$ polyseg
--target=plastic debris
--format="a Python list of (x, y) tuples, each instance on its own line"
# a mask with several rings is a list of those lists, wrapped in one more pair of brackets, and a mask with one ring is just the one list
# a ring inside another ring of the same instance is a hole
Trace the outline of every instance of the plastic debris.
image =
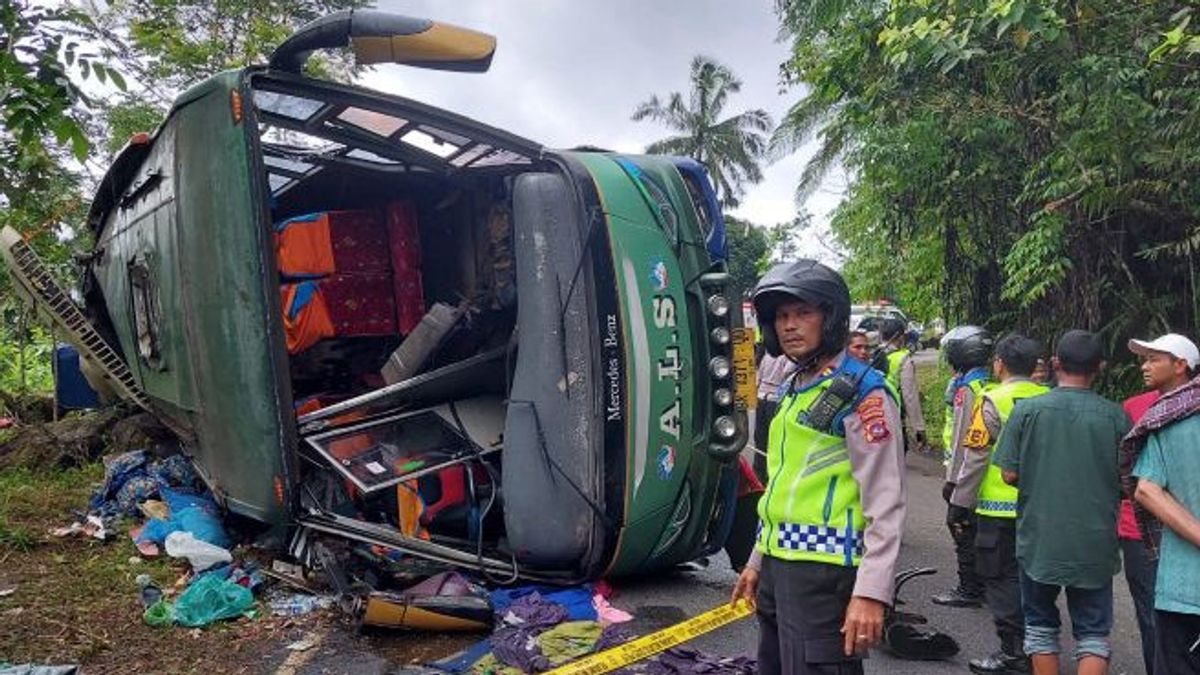
[(169, 556), (179, 558), (187, 558), (195, 571), (199, 572), (221, 564), (232, 562), (232, 555), (228, 550), (198, 539), (191, 532), (177, 531), (167, 536), (164, 548)]
[(219, 620), (240, 616), (252, 608), (254, 603), (253, 596), (249, 589), (215, 575), (202, 575), (181, 594), (174, 607), (175, 622), (186, 627), (202, 627)]
[(282, 574), (299, 578), (303, 578), (303, 568), (301, 565), (290, 563), (280, 560), (273, 560), (271, 567), (272, 571)]
[(30, 664), (11, 665), (4, 663), (0, 663), (0, 675), (77, 675), (80, 671), (80, 667), (76, 665), (62, 666), (50, 666)]
[(98, 515), (88, 515), (84, 520), (75, 522), (68, 526), (56, 528), (50, 531), (50, 535), (61, 538), (79, 535), (98, 539), (102, 541), (107, 539), (108, 534), (103, 520)]
[(232, 543), (224, 528), (217, 505), (208, 497), (170, 489), (164, 487), (160, 491), (170, 510), (171, 517), (167, 520), (153, 519), (146, 522), (137, 540), (140, 543), (146, 541), (161, 543), (172, 533), (178, 531), (190, 532), (197, 539), (223, 548), (229, 547)]
[(143, 614), (143, 621), (148, 625), (154, 627), (164, 627), (172, 625), (175, 619), (173, 606), (164, 600), (160, 600), (146, 608)]
[(307, 614), (317, 610), (331, 607), (335, 599), (329, 596), (316, 596), (296, 593), (273, 597), (268, 602), (268, 606), (275, 616), (295, 616)]

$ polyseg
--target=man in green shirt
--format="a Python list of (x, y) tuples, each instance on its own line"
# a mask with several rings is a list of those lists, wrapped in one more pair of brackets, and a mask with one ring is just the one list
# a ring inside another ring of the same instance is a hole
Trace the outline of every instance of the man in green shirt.
[(1018, 487), (1017, 514), (1017, 557), (1021, 567), (1021, 597), (1025, 623), (1025, 652), (1030, 655), (1035, 675), (1058, 674), (1060, 618), (1055, 599), (1065, 587), (1080, 675), (1106, 674), (1111, 650), (1108, 637), (1113, 623), (1112, 577), (1120, 570), (1116, 526), (1121, 487), (1118, 472), (1118, 446), (1131, 425), (1122, 408), (1090, 390), (1103, 361), (1100, 336), (1081, 330), (1071, 330), (1060, 338), (1052, 365), (1059, 375), (1057, 388), (1044, 395), (1018, 402), (1001, 436), (993, 463), (1001, 469), (1005, 482)]

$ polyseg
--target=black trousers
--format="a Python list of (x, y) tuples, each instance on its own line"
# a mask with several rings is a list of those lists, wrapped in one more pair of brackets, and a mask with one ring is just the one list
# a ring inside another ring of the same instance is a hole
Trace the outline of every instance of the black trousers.
[[(755, 426), (753, 440), (754, 447), (763, 453), (767, 452), (768, 436), (770, 424), (778, 408), (778, 402), (759, 398), (756, 405), (755, 414)], [(760, 481), (765, 484), (767, 479), (767, 467), (765, 454), (755, 453), (753, 460), (753, 468)]]
[(1200, 674), (1200, 615), (1155, 610), (1155, 673), (1177, 675)]
[(1123, 565), (1124, 573), (1134, 605), (1140, 634), (1144, 662), (1147, 675), (1154, 675), (1155, 647), (1154, 629), (1155, 625), (1154, 604), (1157, 564), (1151, 557), (1143, 542), (1139, 540), (1119, 539), (1123, 555)]
[(843, 637), (840, 632), (857, 574), (856, 568), (812, 562), (785, 561), (764, 556), (757, 595), (757, 615), (759, 626), (758, 672), (762, 675), (863, 675), (861, 657), (846, 657), (843, 652)]
[(1019, 567), (1016, 557), (1016, 520), (979, 516), (976, 537), (976, 570), (983, 584), (986, 602), (991, 611), (1002, 651), (1010, 655), (1023, 655), (1024, 629), (1024, 620), (1019, 581)]
[(968, 526), (958, 529), (948, 527), (955, 547), (958, 575), (958, 590), (964, 595), (981, 597), (983, 593), (983, 584), (976, 571), (976, 538), (978, 526), (978, 519), (972, 511)]

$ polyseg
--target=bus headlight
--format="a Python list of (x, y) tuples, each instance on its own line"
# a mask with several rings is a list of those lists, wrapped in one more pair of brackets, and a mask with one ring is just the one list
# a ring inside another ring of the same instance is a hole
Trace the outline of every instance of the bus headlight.
[(733, 404), (733, 393), (727, 388), (718, 388), (713, 391), (713, 399), (717, 406), (728, 407)]
[(737, 424), (731, 416), (723, 415), (716, 418), (713, 425), (713, 431), (717, 437), (726, 440), (731, 440), (737, 435)]
[(731, 366), (730, 362), (727, 358), (720, 356), (716, 356), (709, 360), (709, 370), (713, 378), (722, 379), (729, 377), (731, 370)]
[(731, 337), (729, 329), (725, 327), (716, 327), (711, 330), (710, 335), (710, 339), (715, 345), (722, 346), (729, 344)]
[(729, 301), (722, 294), (714, 294), (707, 299), (707, 308), (710, 314), (718, 318), (723, 318), (728, 315), (730, 308)]

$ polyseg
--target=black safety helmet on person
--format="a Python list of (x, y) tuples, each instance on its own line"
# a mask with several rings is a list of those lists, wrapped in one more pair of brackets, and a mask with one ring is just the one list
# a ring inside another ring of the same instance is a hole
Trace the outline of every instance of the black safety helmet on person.
[(802, 259), (794, 262), (775, 265), (760, 279), (753, 293), (752, 300), (766, 351), (773, 356), (781, 356), (783, 351), (774, 326), (776, 308), (784, 301), (793, 300), (805, 301), (819, 306), (823, 312), (821, 339), (817, 353), (833, 355), (843, 349), (847, 340), (849, 328), (850, 298), (848, 287), (840, 274), (823, 264), (811, 259)]
[(992, 358), (994, 349), (994, 341), (990, 332), (982, 327), (971, 325), (962, 325), (954, 328), (944, 335), (940, 343), (948, 362), (955, 371), (965, 372), (973, 368), (980, 367), (988, 364)]
[(883, 341), (888, 342), (904, 335), (907, 327), (904, 321), (894, 317), (890, 317), (882, 320), (879, 330), (880, 337)]

